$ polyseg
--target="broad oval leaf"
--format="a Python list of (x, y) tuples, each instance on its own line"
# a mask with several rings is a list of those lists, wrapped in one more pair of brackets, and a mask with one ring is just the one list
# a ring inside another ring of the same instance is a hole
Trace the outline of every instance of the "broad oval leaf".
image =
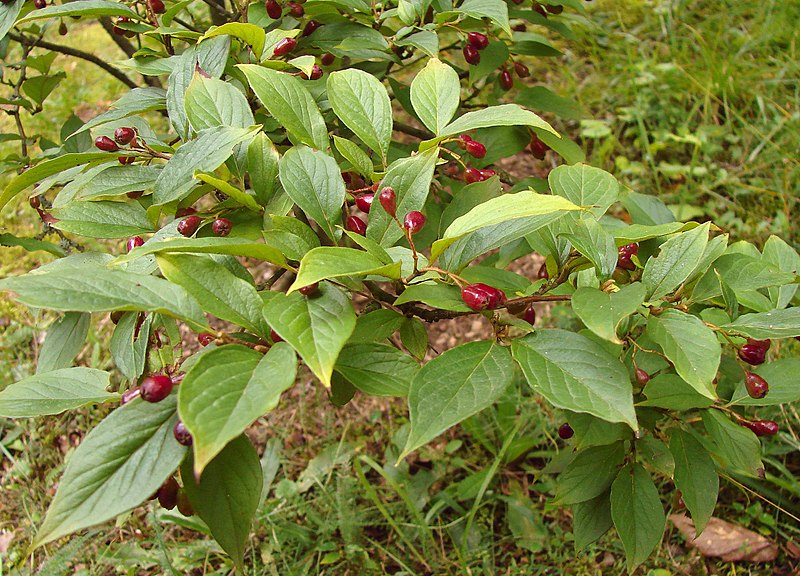
[(800, 306), (766, 312), (746, 314), (741, 316), (731, 323), (722, 326), (723, 330), (734, 332), (757, 339), (784, 338), (800, 336)]
[(703, 424), (708, 434), (712, 449), (708, 451), (726, 468), (731, 471), (744, 472), (753, 477), (757, 477), (765, 469), (761, 460), (761, 443), (753, 432), (733, 422), (720, 411), (712, 408), (702, 411)]
[(322, 283), (319, 287), (319, 293), (312, 298), (307, 298), (299, 292), (288, 294), (273, 292), (261, 293), (265, 301), (263, 312), (272, 329), (296, 350), (310, 369), (326, 387), (330, 387), (330, 381), (334, 366), (341, 350), (355, 328), (356, 318), (351, 298), (339, 289), (328, 283)]
[(613, 175), (601, 169), (583, 164), (563, 165), (552, 170), (548, 176), (548, 182), (553, 194), (563, 197), (580, 206), (587, 206), (598, 217), (605, 213), (608, 208), (618, 199), (620, 187), (618, 182)]
[(552, 126), (534, 113), (514, 104), (503, 104), (482, 109), (464, 114), (443, 128), (441, 136), (450, 136), (477, 129), (498, 126), (529, 126), (547, 131), (558, 137), (558, 134)]
[(220, 254), (244, 257), (267, 261), (280, 266), (285, 266), (286, 260), (279, 250), (266, 244), (254, 242), (242, 237), (213, 237), (195, 238), (169, 237), (156, 242), (148, 241), (142, 246), (136, 248), (129, 253), (114, 260), (114, 264), (123, 264), (151, 254), (166, 253), (191, 253)]
[(212, 77), (207, 78), (200, 74), (195, 74), (186, 91), (185, 100), (185, 110), (189, 121), (193, 129), (198, 132), (204, 129), (221, 126), (227, 126), (241, 128), (246, 128), (256, 124), (247, 100), (242, 92), (229, 83)]
[(416, 361), (407, 354), (390, 345), (377, 343), (365, 343), (361, 344), (350, 344), (345, 347), (336, 364), (335, 369), (358, 389), (367, 394), (377, 396), (407, 396), (411, 382), (416, 375), (420, 368)]
[(613, 521), (611, 517), (610, 494), (606, 492), (590, 500), (572, 505), (573, 519), (573, 533), (575, 541), (575, 549), (578, 551), (582, 550), (605, 534), (613, 525)]
[(660, 298), (668, 294), (678, 287), (686, 280), (703, 258), (708, 241), (710, 223), (706, 223), (690, 231), (682, 233), (670, 239), (660, 246), (658, 256), (649, 258), (646, 263), (642, 277), (642, 281), (647, 290), (647, 297), (652, 300)]
[(403, 457), (435, 438), (449, 428), (493, 404), (505, 391), (511, 383), (515, 371), (509, 350), (493, 342), (483, 341), (463, 344), (440, 355), (423, 366), (411, 384), (408, 397), (411, 427), (406, 445), (399, 458)]
[(380, 155), (385, 165), (392, 134), (392, 113), (391, 104), (386, 89), (376, 77), (366, 72), (352, 68), (333, 72), (329, 75), (327, 81), (327, 95), (334, 112), (350, 130), (368, 146)]
[(695, 316), (670, 308), (658, 315), (651, 315), (648, 321), (646, 333), (655, 343), (659, 345), (666, 356), (673, 364), (678, 375), (702, 395), (712, 399), (717, 398), (713, 382), (716, 377), (721, 357), (721, 346), (714, 332)]
[(85, 313), (68, 312), (63, 317), (48, 328), (46, 337), (38, 356), (36, 372), (41, 373), (69, 367), (86, 342), (91, 316)]
[(602, 338), (616, 343), (620, 343), (616, 330), (621, 321), (635, 312), (644, 301), (645, 291), (644, 286), (640, 283), (636, 282), (629, 285), (623, 286), (618, 292), (608, 293), (595, 288), (585, 287), (578, 288), (572, 297), (571, 303), (574, 311), (585, 325), (593, 332)]
[(158, 403), (149, 403), (136, 399), (115, 410), (90, 432), (69, 459), (54, 499), (32, 545), (37, 547), (78, 530), (107, 521), (145, 502), (178, 467), (187, 450), (174, 439), (173, 429), (177, 421), (176, 396), (172, 395)]
[(56, 414), (90, 404), (101, 403), (119, 398), (118, 394), (107, 392), (110, 376), (108, 372), (82, 367), (72, 367), (59, 369), (37, 374), (23, 379), (9, 385), (0, 392), (0, 416), (12, 418), (41, 416)]
[(703, 445), (690, 434), (678, 428), (673, 428), (671, 433), (669, 447), (674, 459), (675, 464), (674, 479), (676, 488), (680, 490), (687, 508), (691, 514), (698, 536), (704, 529), (712, 515), (716, 504), (719, 488), (719, 479), (714, 462)]
[(436, 58), (432, 58), (416, 76), (412, 82), (410, 96), (412, 104), (420, 119), (429, 130), (436, 135), (440, 135), (447, 124), (452, 118), (458, 108), (460, 100), (460, 83), (457, 72), (453, 68)]
[(555, 502), (560, 505), (576, 504), (594, 499), (607, 491), (618, 474), (619, 468), (623, 463), (624, 456), (623, 445), (620, 441), (611, 444), (589, 447), (577, 453), (557, 479)]
[(52, 215), (59, 220), (52, 225), (57, 229), (92, 238), (122, 238), (134, 235), (153, 232), (153, 227), (144, 209), (138, 202), (88, 201), (72, 201), (62, 207), (52, 210)]
[(342, 247), (326, 247), (316, 247), (303, 256), (295, 281), (288, 291), (290, 293), (298, 289), (322, 280), (346, 276), (359, 276), (374, 275), (383, 276), (390, 279), (398, 279), (400, 275), (401, 262), (386, 264), (374, 256), (365, 251)]
[(632, 388), (627, 370), (623, 364), (600, 344), (580, 334), (558, 329), (545, 329), (516, 340), (512, 344), (512, 352), (532, 389), (541, 394), (554, 406), (576, 412), (588, 413), (610, 422), (624, 422), (636, 431), (638, 427), (633, 402)]
[(204, 353), (188, 371), (179, 389), (179, 412), (182, 420), (193, 436), (194, 458), (194, 472), (199, 475), (230, 441), (238, 436), (257, 419), (276, 407), (281, 394), (294, 383), (297, 363), (295, 355), (290, 346), (284, 343), (276, 343), (265, 356), (243, 345), (224, 345)]

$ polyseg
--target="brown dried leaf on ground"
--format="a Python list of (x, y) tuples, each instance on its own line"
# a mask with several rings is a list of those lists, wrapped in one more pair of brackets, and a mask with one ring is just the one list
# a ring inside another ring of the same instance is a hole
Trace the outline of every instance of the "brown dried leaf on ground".
[(718, 557), (727, 562), (739, 561), (760, 562), (770, 562), (775, 560), (778, 554), (778, 547), (763, 536), (739, 526), (712, 517), (704, 531), (699, 537), (694, 538), (695, 528), (691, 519), (682, 514), (672, 514), (669, 518), (687, 540), (688, 545), (695, 548), (705, 557)]

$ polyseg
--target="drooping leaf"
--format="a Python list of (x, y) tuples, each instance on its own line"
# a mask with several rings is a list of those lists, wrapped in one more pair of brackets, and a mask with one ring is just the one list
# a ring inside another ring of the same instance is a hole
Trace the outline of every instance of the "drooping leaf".
[(82, 367), (74, 367), (53, 370), (27, 377), (9, 385), (0, 392), (0, 416), (11, 418), (31, 417), (56, 414), (90, 404), (101, 403), (118, 398), (118, 394), (107, 392), (110, 376), (108, 372)]
[(53, 224), (56, 229), (95, 238), (122, 238), (134, 235), (153, 232), (153, 228), (143, 207), (138, 202), (124, 202), (100, 201), (96, 202), (82, 201), (73, 201), (60, 208), (54, 209), (50, 213), (59, 220)]
[(558, 477), (556, 487), (555, 503), (559, 505), (567, 505), (590, 501), (606, 492), (618, 474), (619, 468), (623, 463), (624, 452), (622, 442), (616, 442), (608, 445), (589, 447), (579, 452)]
[(110, 344), (110, 350), (116, 366), (125, 378), (132, 380), (141, 375), (144, 369), (153, 316), (149, 315), (139, 326), (139, 313), (131, 312), (123, 315), (113, 333)]
[(679, 287), (689, 276), (703, 257), (707, 245), (710, 223), (706, 223), (690, 231), (679, 234), (664, 243), (660, 247), (658, 256), (649, 258), (645, 264), (642, 281), (647, 290), (648, 299), (653, 300), (663, 297)]
[(186, 90), (185, 101), (185, 108), (187, 117), (193, 129), (198, 132), (204, 129), (222, 126), (241, 128), (247, 128), (255, 124), (254, 118), (244, 94), (230, 83), (214, 78), (207, 78), (199, 74), (195, 74)]
[(410, 96), (415, 110), (425, 126), (435, 135), (439, 135), (458, 109), (460, 98), (460, 84), (458, 75), (454, 69), (436, 58), (432, 58), (421, 71), (417, 74), (412, 82)]
[(529, 126), (541, 129), (554, 135), (559, 138), (558, 133), (546, 122), (537, 115), (515, 104), (504, 104), (502, 105), (492, 106), (465, 114), (451, 122), (441, 130), (441, 136), (450, 136), (477, 129), (498, 126)]
[(251, 258), (270, 262), (279, 266), (283, 266), (287, 263), (280, 251), (266, 244), (251, 241), (245, 238), (235, 237), (210, 237), (198, 238), (168, 237), (157, 242), (149, 241), (142, 246), (136, 248), (126, 255), (118, 257), (113, 263), (118, 264), (123, 264), (151, 254), (166, 253), (188, 253), (221, 254)]
[(709, 409), (702, 412), (703, 423), (714, 451), (710, 452), (728, 470), (743, 472), (751, 476), (756, 477), (763, 472), (763, 464), (761, 460), (761, 446), (760, 442), (753, 432), (733, 422), (719, 410)]
[(410, 385), (420, 368), (416, 361), (408, 355), (394, 347), (386, 344), (371, 343), (349, 344), (343, 350), (336, 364), (335, 369), (358, 389), (367, 394), (378, 396), (407, 396)]
[(39, 352), (36, 372), (41, 373), (69, 367), (85, 343), (90, 323), (90, 315), (85, 313), (68, 312), (63, 317), (48, 328), (46, 338)]
[(267, 205), (275, 194), (280, 156), (275, 146), (269, 138), (263, 133), (258, 133), (248, 146), (247, 155), (247, 164), (251, 187), (261, 205)]
[(608, 293), (591, 287), (581, 287), (573, 294), (571, 302), (574, 311), (585, 325), (593, 332), (602, 338), (616, 343), (620, 343), (617, 333), (617, 328), (622, 320), (635, 312), (644, 301), (645, 291), (644, 286), (640, 283), (636, 282), (622, 287), (618, 292)]
[(703, 445), (690, 434), (678, 428), (673, 428), (670, 438), (669, 448), (675, 462), (675, 468), (674, 477), (676, 488), (680, 490), (687, 508), (691, 514), (698, 535), (702, 532), (712, 515), (716, 504), (719, 487), (719, 479), (714, 462)]
[(606, 492), (592, 499), (572, 505), (573, 519), (573, 531), (576, 551), (582, 550), (605, 534), (613, 525), (611, 514), (610, 494)]
[(553, 193), (569, 200), (576, 205), (589, 207), (593, 214), (599, 218), (618, 198), (620, 186), (615, 177), (609, 173), (601, 169), (583, 164), (559, 166), (548, 174), (548, 182)]
[(776, 338), (784, 338), (800, 336), (800, 306), (766, 312), (746, 314), (741, 316), (731, 323), (721, 326), (722, 329), (758, 339)]
[(359, 276), (374, 275), (383, 276), (390, 279), (398, 279), (400, 275), (401, 262), (386, 264), (366, 251), (343, 247), (332, 247), (324, 246), (311, 249), (301, 260), (296, 280), (288, 290), (289, 294), (295, 290), (322, 280), (347, 276)]

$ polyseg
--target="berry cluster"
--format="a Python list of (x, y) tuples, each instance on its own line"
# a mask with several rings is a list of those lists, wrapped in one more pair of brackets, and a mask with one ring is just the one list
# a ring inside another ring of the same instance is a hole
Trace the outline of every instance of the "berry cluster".
[(636, 270), (636, 265), (632, 260), (632, 256), (638, 254), (639, 245), (635, 243), (624, 245), (618, 248), (618, 256), (617, 267), (627, 270)]
[[(94, 143), (97, 148), (103, 151), (110, 152), (115, 152), (119, 150), (121, 146), (128, 146), (132, 149), (139, 149), (135, 130), (130, 127), (120, 127), (115, 130), (113, 139), (107, 136), (100, 136), (95, 139)], [(119, 156), (118, 161), (124, 165), (133, 163), (135, 160), (135, 156)]]
[[(410, 211), (405, 216), (400, 226), (410, 235), (418, 233), (424, 226), (426, 219), (424, 215), (418, 211)], [(388, 186), (382, 188), (378, 196), (378, 200), (383, 208), (393, 219), (399, 223), (396, 216), (396, 193), (393, 188)], [(346, 220), (345, 226), (347, 230), (360, 235), (366, 235), (367, 223), (361, 217), (354, 215), (349, 215)], [(357, 195), (355, 198), (355, 203), (358, 209), (367, 214), (369, 213), (375, 196), (374, 192)]]
[(488, 310), (493, 310), (505, 304), (507, 299), (505, 293), (501, 290), (491, 286), (481, 283), (476, 283), (462, 287), (461, 292), (462, 299), (467, 306), (473, 310), (477, 311)]

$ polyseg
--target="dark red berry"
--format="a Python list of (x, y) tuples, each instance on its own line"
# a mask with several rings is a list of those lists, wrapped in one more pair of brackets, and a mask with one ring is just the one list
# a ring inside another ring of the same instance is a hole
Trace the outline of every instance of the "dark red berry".
[(143, 191), (135, 191), (131, 192), (127, 192), (126, 196), (131, 199), (137, 199), (141, 197), (144, 193)]
[(407, 229), (411, 234), (415, 234), (421, 230), (424, 227), (426, 220), (425, 216), (419, 211), (411, 211), (405, 215), (403, 223), (405, 229)]
[(32, 208), (36, 209), (40, 209), (41, 203), (40, 196), (36, 195), (37, 196), (31, 196), (29, 199), (29, 204)]
[(119, 163), (123, 165), (127, 165), (131, 164), (135, 161), (135, 157), (133, 156), (119, 156), (118, 159)]
[(466, 62), (471, 65), (476, 65), (480, 63), (481, 56), (478, 50), (473, 46), (468, 44), (463, 47), (462, 52), (464, 56)]
[(134, 236), (127, 241), (127, 251), (129, 252), (135, 248), (144, 245), (144, 240), (138, 236)]
[(291, 14), (296, 18), (300, 18), (304, 16), (304, 9), (302, 5), (298, 3), (294, 2), (287, 2), (287, 6), (289, 9)]
[(305, 296), (311, 296), (315, 295), (318, 291), (319, 287), (319, 282), (314, 282), (314, 283), (301, 287), (298, 291)]
[(34, 0), (34, 4), (37, 9), (41, 9), (46, 7), (48, 5), (47, 4), (46, 0)]
[(164, 508), (168, 510), (175, 508), (180, 487), (174, 477), (170, 477), (157, 491), (157, 496), (159, 504)]
[(267, 0), (265, 4), (266, 11), (268, 15), (271, 19), (275, 20), (280, 18), (282, 14), (282, 9), (280, 5), (276, 0)]
[(210, 344), (215, 341), (215, 336), (208, 332), (204, 332), (199, 334), (197, 338), (200, 345), (204, 347)]
[(117, 151), (119, 148), (113, 140), (107, 136), (100, 136), (95, 139), (95, 146), (99, 149), (103, 151), (112, 152)]
[(769, 350), (771, 344), (771, 340), (767, 339), (763, 340), (757, 340), (749, 338), (747, 342), (749, 344), (755, 345), (761, 347), (765, 350)]
[(321, 56), (321, 60), (320, 60), (322, 65), (327, 66), (331, 65), (334, 61), (336, 57), (332, 54), (330, 53), (326, 53)]
[(472, 141), (472, 137), (467, 134), (461, 134), (458, 139), (457, 142), (458, 146), (463, 150), (466, 150), (466, 143)]
[(222, 237), (227, 236), (230, 234), (233, 225), (231, 221), (225, 218), (216, 218), (212, 224), (212, 231), (215, 236)]
[(352, 232), (363, 236), (366, 235), (367, 225), (362, 219), (357, 216), (352, 215), (347, 217), (346, 222), (346, 229)]
[(754, 372), (747, 371), (745, 374), (745, 386), (749, 396), (756, 399), (764, 398), (769, 390), (769, 386), (766, 380)]
[(515, 70), (517, 74), (520, 78), (525, 78), (530, 76), (530, 72), (527, 66), (520, 62), (516, 62), (514, 65)]
[(629, 270), (631, 271), (636, 269), (636, 264), (632, 261), (630, 256), (620, 255), (617, 262), (617, 266), (622, 269)]
[(499, 76), (499, 82), (501, 87), (505, 90), (510, 90), (513, 86), (514, 83), (513, 78), (507, 70), (503, 70)]
[(182, 235), (186, 237), (192, 236), (197, 230), (202, 222), (202, 219), (198, 216), (194, 215), (190, 215), (180, 221), (177, 227), (177, 231)]
[(755, 421), (740, 420), (739, 424), (749, 429), (758, 436), (773, 436), (779, 431), (779, 427), (776, 422), (769, 420), (753, 420)]
[(162, 14), (166, 12), (166, 9), (163, 0), (147, 0), (147, 2), (154, 14)]
[(138, 387), (128, 390), (122, 394), (121, 399), (121, 404), (126, 404), (132, 400), (140, 395), (140, 390)]
[(148, 402), (158, 402), (170, 395), (173, 385), (172, 381), (167, 375), (151, 375), (143, 379), (140, 384), (141, 395), (142, 399)]
[(118, 145), (126, 145), (130, 143), (135, 137), (135, 132), (133, 128), (127, 127), (120, 127), (115, 130), (114, 135), (114, 139)]
[(478, 50), (482, 50), (486, 48), (489, 44), (489, 40), (487, 36), (481, 33), (477, 32), (468, 32), (467, 35), (467, 40), (470, 46), (471, 46)]
[(518, 32), (525, 32), (527, 29), (526, 24), (523, 22), (517, 24), (512, 27), (512, 30)]
[(520, 5), (521, 4), (525, 1), (523, 0), (512, 0), (514, 4)]
[(58, 30), (59, 35), (62, 36), (66, 36), (68, 32), (68, 29), (66, 23), (62, 20), (59, 25)]
[(192, 435), (191, 434), (186, 427), (183, 422), (179, 420), (176, 424), (173, 430), (174, 437), (178, 443), (184, 446), (191, 446), (193, 441)]
[(176, 218), (180, 218), (191, 215), (196, 214), (197, 210), (190, 206), (188, 207), (181, 208), (176, 211), (175, 216)]
[(465, 304), (470, 308), (476, 311), (485, 310), (489, 305), (490, 298), (488, 293), (474, 285), (469, 285), (461, 288), (461, 297)]
[(568, 423), (565, 423), (560, 426), (558, 430), (558, 434), (560, 438), (566, 440), (572, 438), (574, 435), (574, 431)]
[(501, 290), (491, 286), (482, 283), (479, 283), (472, 285), (488, 294), (489, 298), (489, 302), (488, 309), (495, 309), (505, 304), (507, 299), (505, 293)]
[(644, 370), (640, 368), (636, 368), (635, 373), (635, 378), (638, 385), (644, 387), (648, 383), (650, 379), (650, 375)]
[(191, 517), (195, 514), (194, 510), (186, 493), (183, 489), (178, 491), (176, 504), (179, 512), (183, 515), (187, 517)]
[(480, 169), (479, 171), (481, 175), (481, 179), (483, 180), (487, 180), (492, 177), (496, 175), (498, 173), (494, 170), (490, 169)]
[(355, 200), (356, 205), (362, 212), (369, 213), (374, 197), (374, 193), (365, 193), (356, 197)]
[(468, 140), (470, 141), (465, 142), (465, 149), (467, 153), (474, 157), (479, 159), (484, 157), (486, 154), (486, 149), (485, 145), (477, 141), (473, 140)]
[(534, 306), (530, 303), (525, 310), (522, 316), (522, 319), (531, 325), (535, 325), (536, 317), (536, 312)]
[(319, 65), (315, 64), (312, 67), (312, 69), (310, 77), (305, 77), (308, 79), (313, 80), (317, 80), (323, 76), (324, 72), (322, 68)]
[(621, 255), (625, 255), (629, 256), (633, 255), (638, 254), (639, 247), (637, 243), (632, 243), (630, 244), (624, 245), (618, 248), (618, 253)]
[(309, 20), (303, 30), (303, 36), (309, 36), (315, 32), (321, 25), (321, 23), (315, 20)]
[(760, 346), (752, 344), (744, 344), (739, 350), (738, 354), (741, 359), (751, 365), (759, 365), (765, 363), (767, 350)]
[(464, 173), (464, 180), (468, 183), (472, 183), (479, 182), (484, 180), (483, 176), (480, 170), (473, 167), (467, 167)]
[(552, 14), (556, 14), (555, 15), (559, 14), (563, 12), (563, 6), (559, 5), (547, 5), (546, 4), (545, 9)]
[(547, 268), (546, 263), (542, 263), (537, 273), (537, 278), (540, 279), (547, 279), (549, 278), (549, 274)]
[(550, 149), (536, 134), (532, 134), (531, 143), (530, 141), (529, 149), (532, 155), (536, 158), (540, 160), (544, 159), (547, 151)]
[(297, 45), (297, 41), (293, 38), (289, 38), (287, 37), (278, 42), (275, 47), (273, 51), (273, 56), (278, 57), (285, 55), (291, 52)]
[(545, 18), (549, 17), (545, 9), (541, 4), (535, 3), (534, 3), (532, 7), (535, 12), (536, 12)]
[(273, 329), (271, 329), (270, 333), (270, 337), (274, 344), (275, 343), (282, 342), (284, 341), (282, 337)]
[(393, 188), (387, 186), (380, 191), (379, 198), (379, 202), (384, 209), (390, 216), (394, 217), (396, 213), (396, 194)]

